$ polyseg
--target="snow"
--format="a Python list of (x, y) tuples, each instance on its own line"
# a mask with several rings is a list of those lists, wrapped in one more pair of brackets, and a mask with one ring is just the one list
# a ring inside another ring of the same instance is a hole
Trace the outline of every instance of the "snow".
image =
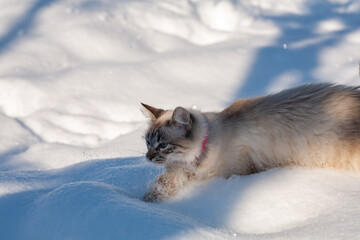
[(292, 168), (275, 169), (249, 176), (234, 176), (229, 179), (214, 179), (205, 183), (193, 184), (171, 199), (162, 203), (146, 203), (139, 200), (162, 169), (149, 164), (144, 157), (146, 149), (143, 137), (147, 122), (140, 110), (140, 102), (164, 108), (173, 108), (177, 106), (196, 107), (205, 111), (219, 110), (238, 98), (271, 93), (307, 82), (320, 82), (325, 81), (354, 85), (359, 85), (360, 39), (360, 1), (344, 0), (289, 1), (261, 0), (240, 1), (220, 0), (139, 0), (135, 1), (85, 0), (0, 0), (0, 239), (248, 239), (357, 239), (360, 235), (360, 215), (360, 174), (332, 170)]

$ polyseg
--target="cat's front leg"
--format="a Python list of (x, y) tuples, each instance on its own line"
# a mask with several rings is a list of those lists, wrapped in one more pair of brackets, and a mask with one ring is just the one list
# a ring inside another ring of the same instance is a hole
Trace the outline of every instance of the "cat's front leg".
[(194, 173), (184, 169), (172, 169), (164, 172), (159, 177), (151, 188), (149, 192), (144, 195), (142, 199), (147, 202), (159, 202), (175, 195), (186, 185), (192, 180), (196, 177)]

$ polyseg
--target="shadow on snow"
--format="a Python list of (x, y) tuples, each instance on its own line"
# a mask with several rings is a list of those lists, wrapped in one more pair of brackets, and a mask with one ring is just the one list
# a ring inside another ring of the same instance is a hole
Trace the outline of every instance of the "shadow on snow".
[(7, 51), (16, 41), (21, 39), (21, 37), (29, 32), (33, 26), (35, 22), (37, 16), (39, 12), (51, 4), (59, 0), (38, 0), (31, 6), (28, 9), (8, 30), (4, 35), (0, 37), (0, 54), (1, 54)]
[[(271, 83), (283, 74), (295, 72), (299, 75), (299, 80), (292, 84), (297, 84), (313, 82), (318, 80), (313, 76), (313, 72), (317, 67), (319, 63), (318, 58), (322, 51), (341, 42), (347, 34), (355, 30), (359, 29), (360, 15), (356, 13), (340, 13), (335, 9), (348, 6), (351, 1), (346, 4), (339, 4), (322, 1), (308, 2), (308, 13), (304, 15), (298, 15), (292, 14), (277, 16), (264, 16), (264, 18), (273, 22), (280, 28), (280, 35), (272, 46), (263, 47), (258, 52), (254, 62), (246, 77), (244, 86), (238, 89), (235, 93), (234, 99), (230, 99), (230, 101), (246, 97), (252, 97), (265, 94)], [(341, 30), (327, 33), (317, 33), (315, 30), (316, 26), (323, 21), (332, 19), (340, 20), (345, 27)], [(295, 43), (303, 43), (302, 46), (294, 47), (290, 47)], [(285, 43), (287, 47), (283, 47)]]

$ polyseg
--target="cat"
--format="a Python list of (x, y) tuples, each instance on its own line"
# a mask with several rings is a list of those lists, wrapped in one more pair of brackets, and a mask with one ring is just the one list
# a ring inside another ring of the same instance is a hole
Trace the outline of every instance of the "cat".
[(164, 110), (142, 104), (151, 120), (145, 137), (148, 150), (146, 156), (149, 161), (164, 166), (165, 170), (150, 189), (143, 197), (144, 201), (158, 202), (175, 195), (184, 187), (192, 181), (202, 181), (216, 177), (228, 178), (232, 175), (244, 175), (256, 173), (275, 167), (294, 166), (332, 168), (350, 171), (360, 171), (360, 88), (324, 83), (318, 84), (309, 84), (282, 91), (276, 94), (254, 98), (238, 100), (222, 111), (217, 113), (200, 111), (178, 107), (173, 110)]

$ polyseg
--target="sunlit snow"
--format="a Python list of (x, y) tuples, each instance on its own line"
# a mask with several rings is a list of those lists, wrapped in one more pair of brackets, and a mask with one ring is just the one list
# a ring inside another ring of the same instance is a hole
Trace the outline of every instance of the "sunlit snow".
[(146, 203), (139, 200), (162, 170), (147, 162), (144, 156), (146, 149), (143, 137), (147, 122), (140, 110), (140, 102), (164, 108), (173, 108), (179, 105), (209, 111), (217, 111), (239, 98), (267, 94), (308, 82), (331, 82), (359, 86), (360, 38), (360, 2), (355, 0), (242, 0), (138, 0), (134, 1), (88, 0), (0, 0), (0, 239), (268, 239), (356, 239), (360, 237), (360, 174), (332, 170), (292, 168), (275, 169), (249, 176), (233, 176), (229, 179), (213, 179), (208, 182), (191, 185), (173, 198), (162, 203)]

